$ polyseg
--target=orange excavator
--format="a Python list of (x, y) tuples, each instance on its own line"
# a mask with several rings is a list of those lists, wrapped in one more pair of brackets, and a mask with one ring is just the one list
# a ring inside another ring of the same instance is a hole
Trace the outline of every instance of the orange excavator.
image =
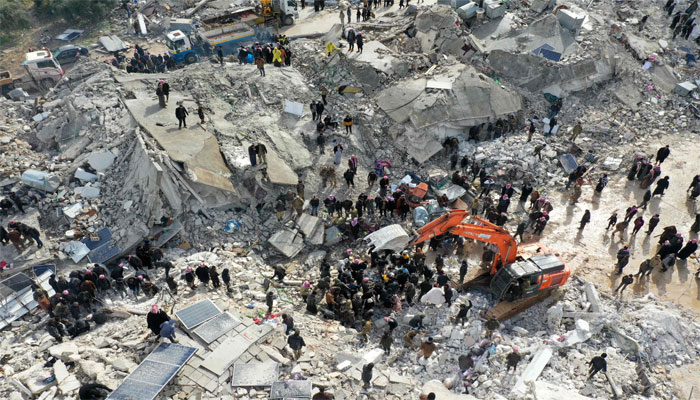
[(446, 235), (456, 235), (495, 245), (498, 249), (491, 264), (488, 272), (464, 284), (461, 288), (468, 288), (486, 286), (500, 302), (486, 313), (488, 319), (506, 320), (549, 296), (555, 289), (564, 285), (570, 276), (570, 270), (564, 262), (550, 250), (538, 243), (529, 244), (518, 247), (517, 243), (507, 230), (476, 216), (470, 216), (467, 210), (451, 210), (417, 230), (418, 236), (410, 245), (416, 245), (437, 236)]

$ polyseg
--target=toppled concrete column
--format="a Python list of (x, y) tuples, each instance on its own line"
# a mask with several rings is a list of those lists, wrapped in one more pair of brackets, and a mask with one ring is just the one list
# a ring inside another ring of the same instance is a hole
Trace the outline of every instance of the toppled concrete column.
[(584, 288), (587, 300), (591, 304), (590, 311), (596, 313), (602, 312), (601, 302), (597, 291), (595, 287), (592, 283), (589, 282), (585, 284)]
[(548, 346), (542, 346), (535, 354), (530, 362), (527, 366), (511, 391), (511, 393), (521, 396), (524, 396), (527, 392), (527, 384), (530, 382), (534, 382), (539, 376), (551, 358), (553, 354), (552, 348)]

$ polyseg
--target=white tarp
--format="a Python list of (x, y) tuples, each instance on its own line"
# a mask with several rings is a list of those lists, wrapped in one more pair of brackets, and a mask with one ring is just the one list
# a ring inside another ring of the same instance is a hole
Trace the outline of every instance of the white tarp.
[(366, 236), (365, 239), (374, 247), (373, 251), (385, 250), (385, 249), (397, 251), (403, 249), (408, 245), (410, 238), (403, 228), (398, 224), (393, 224), (378, 230)]

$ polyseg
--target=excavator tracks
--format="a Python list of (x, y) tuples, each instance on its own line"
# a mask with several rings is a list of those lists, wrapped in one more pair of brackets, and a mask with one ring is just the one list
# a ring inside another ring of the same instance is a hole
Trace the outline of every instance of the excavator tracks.
[(503, 321), (506, 320), (537, 303), (549, 297), (555, 288), (551, 288), (540, 292), (534, 296), (510, 302), (508, 301), (502, 301), (497, 304), (488, 311), (486, 312), (485, 317), (488, 319), (495, 319), (499, 321)]

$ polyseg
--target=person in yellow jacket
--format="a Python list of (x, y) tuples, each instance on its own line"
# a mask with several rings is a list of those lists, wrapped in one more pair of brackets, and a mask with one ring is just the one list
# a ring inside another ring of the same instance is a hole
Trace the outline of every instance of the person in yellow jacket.
[(337, 48), (332, 42), (328, 42), (326, 46), (326, 52), (327, 56), (330, 56), (334, 50), (338, 50), (338, 46)]
[(282, 62), (282, 53), (280, 49), (275, 47), (272, 53), (273, 55), (273, 63), (276, 67), (280, 67)]

